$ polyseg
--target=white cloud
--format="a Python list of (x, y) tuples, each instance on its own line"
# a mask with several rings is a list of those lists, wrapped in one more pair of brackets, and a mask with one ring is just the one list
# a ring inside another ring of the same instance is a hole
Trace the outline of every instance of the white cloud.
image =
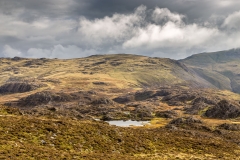
[(12, 48), (11, 46), (7, 45), (5, 45), (3, 51), (3, 55), (6, 57), (10, 57), (21, 56), (21, 52), (17, 50)]
[(29, 37), (30, 38), (35, 37), (43, 37), (50, 36), (55, 38), (60, 35), (65, 34), (69, 34), (69, 33), (73, 28), (77, 26), (77, 22), (73, 20), (67, 19), (59, 19), (51, 20), (50, 18), (44, 17), (36, 20), (32, 22), (25, 22), (20, 20), (16, 17), (13, 17), (9, 15), (6, 15), (0, 14), (0, 36), (13, 36), (22, 40), (27, 41)]
[(179, 57), (179, 53), (181, 53), (185, 56), (187, 51), (195, 48), (197, 50), (204, 50), (208, 48), (212, 48), (212, 45), (216, 45), (212, 42), (224, 35), (215, 27), (206, 27), (196, 24), (185, 24), (183, 20), (185, 16), (175, 13), (171, 13), (168, 9), (164, 9), (156, 8), (152, 14), (153, 20), (156, 22), (162, 22), (160, 23), (149, 23), (144, 27), (138, 28), (138, 32), (134, 36), (123, 43), (123, 47), (127, 49), (131, 48), (135, 50), (135, 48), (140, 49), (145, 52), (152, 51), (154, 56), (156, 56), (156, 53), (160, 53), (165, 52), (167, 57), (174, 57), (166, 54), (170, 53), (178, 55), (174, 58)]
[(51, 50), (44, 49), (38, 48), (30, 48), (27, 52), (27, 57), (32, 58), (41, 58), (46, 57), (50, 58), (51, 54), (52, 54), (51, 51)]
[(169, 22), (163, 26), (156, 25), (152, 24), (149, 24), (146, 28), (140, 29), (139, 33), (134, 37), (123, 44), (124, 48), (135, 48), (143, 46), (147, 48), (187, 48), (196, 47), (200, 45), (204, 44), (210, 40), (210, 39), (215, 37), (219, 34), (217, 29), (212, 29), (201, 27), (195, 24), (180, 26), (175, 23), (171, 22)]
[(49, 49), (34, 48), (30, 48), (27, 52), (27, 57), (36, 58), (36, 57), (39, 58), (45, 57), (52, 58), (59, 58), (66, 59), (70, 58), (85, 57), (93, 54), (97, 54), (98, 53), (94, 50), (84, 50), (74, 45), (70, 45), (65, 47), (61, 45), (55, 45), (53, 48)]
[[(111, 16), (106, 16), (99, 19), (88, 19), (84, 17), (77, 19), (72, 19), (68, 17), (64, 17), (53, 19), (46, 17), (41, 17), (30, 22), (24, 21), (17, 17), (25, 11), (20, 11), (13, 15), (0, 14), (0, 41), (6, 41), (4, 37), (13, 38), (17, 41), (11, 44), (5, 45), (3, 51), (3, 56), (15, 56), (59, 58), (67, 58), (82, 57), (99, 53), (131, 53), (157, 56), (177, 58), (182, 58), (191, 54), (200, 52), (221, 50), (240, 47), (240, 32), (239, 28), (240, 24), (240, 12), (235, 12), (226, 17), (217, 15), (213, 15), (210, 20), (215, 22), (187, 23), (187, 16), (173, 12), (166, 8), (156, 8), (152, 10), (148, 10), (145, 6), (140, 6), (131, 13), (125, 14), (116, 13)], [(62, 0), (63, 4), (67, 1)]]
[(111, 17), (105, 17), (102, 19), (89, 20), (85, 18), (80, 18), (79, 23), (78, 32), (82, 37), (87, 44), (88, 46), (97, 47), (105, 45), (113, 45), (116, 43), (121, 43), (134, 35), (136, 30), (134, 29), (140, 27), (144, 20), (144, 19), (146, 8), (145, 6), (139, 6), (133, 14), (123, 15), (125, 14), (115, 14)]
[(223, 8), (225, 7), (229, 7), (233, 5), (236, 5), (236, 1), (234, 0), (222, 0), (218, 1), (217, 5)]
[(175, 22), (173, 23), (178, 23), (178, 24), (182, 23), (182, 19), (186, 16), (179, 14), (170, 12), (170, 10), (166, 8), (155, 8), (155, 9), (152, 14), (152, 19), (153, 19), (155, 23), (159, 24), (163, 24), (170, 21)]
[(223, 27), (225, 27), (229, 29), (239, 29), (240, 31), (239, 26), (240, 28), (240, 11), (236, 12), (233, 12), (235, 13), (229, 15), (225, 20), (222, 26)]
[[(80, 20), (78, 32), (83, 34), (83, 41), (92, 47), (101, 48), (106, 48), (109, 50), (115, 48), (134, 53), (139, 54), (156, 55), (156, 53), (165, 53), (165, 57), (175, 57), (176, 59), (180, 57), (187, 56), (194, 53), (208, 51), (214, 51), (240, 47), (240, 43), (236, 40), (236, 36), (240, 35), (240, 33), (236, 32), (230, 33), (217, 27), (217, 23), (220, 23), (220, 20), (213, 22), (216, 24), (193, 23), (189, 24), (184, 22), (185, 17), (187, 16), (172, 12), (166, 8), (161, 9), (157, 7), (153, 11), (147, 10), (145, 6), (140, 6), (133, 14), (116, 14), (111, 17), (106, 17), (102, 19), (89, 20), (85, 19)], [(232, 26), (236, 24), (238, 14), (234, 14), (225, 18), (225, 22), (231, 22)], [(146, 15), (150, 13), (150, 16)], [(232, 23), (229, 19), (232, 19)]]

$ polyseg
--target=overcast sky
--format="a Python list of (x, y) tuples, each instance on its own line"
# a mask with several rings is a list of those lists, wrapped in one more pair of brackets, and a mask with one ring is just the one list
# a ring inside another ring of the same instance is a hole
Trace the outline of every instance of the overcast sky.
[(224, 50), (240, 47), (240, 0), (0, 0), (0, 57), (14, 57), (14, 56), (39, 58), (43, 57), (52, 58), (72, 58), (83, 57), (95, 54), (103, 54), (124, 53), (144, 55), (155, 57), (166, 57), (176, 59), (180, 59), (197, 53)]

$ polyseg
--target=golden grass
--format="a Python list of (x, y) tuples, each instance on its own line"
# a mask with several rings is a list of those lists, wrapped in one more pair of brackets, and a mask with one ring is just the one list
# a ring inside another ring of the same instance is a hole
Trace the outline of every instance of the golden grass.
[(144, 127), (149, 128), (154, 128), (163, 127), (169, 123), (171, 119), (161, 118), (154, 118), (150, 121), (150, 125), (147, 125)]
[[(43, 117), (37, 117), (14, 115), (10, 115), (14, 117), (7, 116), (3, 117), (0, 116), (0, 159), (85, 159), (157, 159), (237, 159), (240, 155), (240, 150), (236, 144), (224, 140), (209, 133), (196, 133), (201, 136), (194, 136), (193, 134), (183, 131), (170, 131), (163, 128), (159, 128), (159, 121), (162, 125), (165, 123), (163, 119), (155, 119), (151, 122), (156, 128), (139, 127), (131, 128), (124, 128), (112, 126), (102, 122), (84, 121), (78, 121), (64, 118), (54, 119)], [(2, 107), (0, 112), (5, 112)]]

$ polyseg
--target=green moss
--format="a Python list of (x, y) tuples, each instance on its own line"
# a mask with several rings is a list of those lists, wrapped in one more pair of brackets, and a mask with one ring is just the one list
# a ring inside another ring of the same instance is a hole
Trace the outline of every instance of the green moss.
[(198, 115), (204, 116), (205, 112), (212, 106), (207, 106), (209, 107), (205, 107), (202, 111), (201, 109), (198, 113)]

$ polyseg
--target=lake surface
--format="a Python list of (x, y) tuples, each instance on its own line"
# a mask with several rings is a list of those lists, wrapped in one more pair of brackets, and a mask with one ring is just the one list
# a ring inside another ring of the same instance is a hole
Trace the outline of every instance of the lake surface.
[(134, 121), (130, 120), (126, 121), (120, 120), (116, 120), (114, 121), (105, 121), (107, 122), (111, 125), (114, 125), (122, 127), (138, 126), (143, 126), (150, 123), (148, 122), (150, 121)]

